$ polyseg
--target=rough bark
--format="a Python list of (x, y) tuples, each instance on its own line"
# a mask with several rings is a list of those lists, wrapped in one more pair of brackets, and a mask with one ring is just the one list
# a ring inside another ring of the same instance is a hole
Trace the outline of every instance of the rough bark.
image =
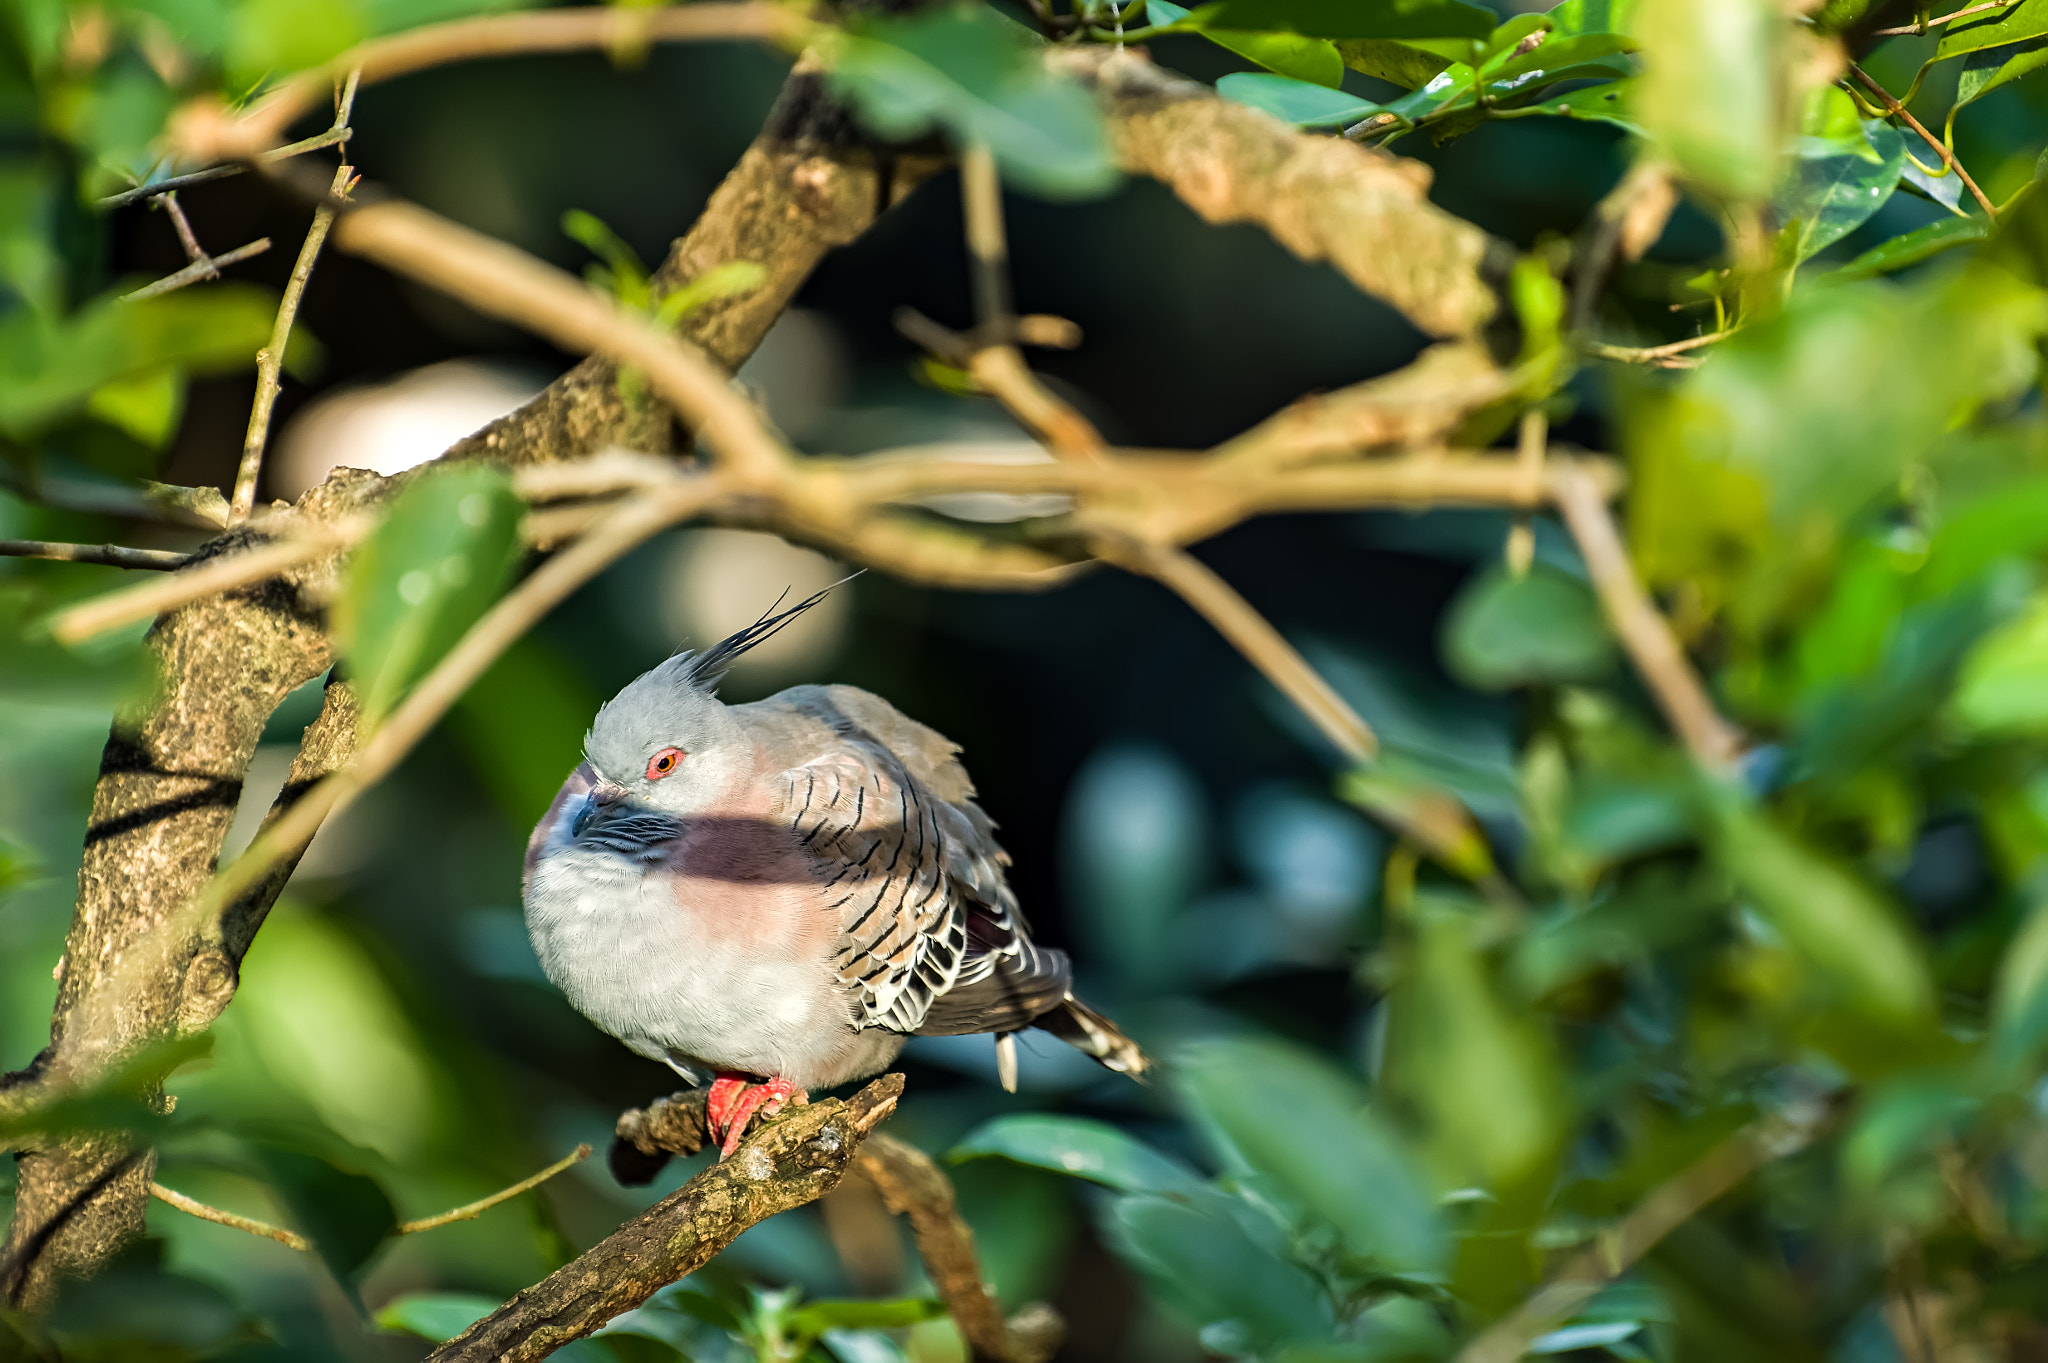
[[(282, 698), (332, 664), (323, 613), (339, 559), (327, 558), (253, 589), (206, 600), (162, 617), (150, 634), (162, 681), (152, 702), (118, 718), (103, 757), (48, 1049), (26, 1070), (0, 1081), (0, 1112), (23, 1105), (45, 1086), (87, 1083), (149, 1044), (209, 1025), (233, 997), (240, 959), (289, 873), (288, 865), (231, 910), (213, 933), (180, 943), (152, 943), (151, 933), (211, 877), (261, 731)], [(828, 250), (854, 239), (938, 163), (875, 152), (859, 143), (808, 64), (793, 72), (764, 130), (663, 265), (658, 278), (674, 285), (728, 260), (753, 259), (770, 272), (761, 290), (686, 318), (682, 332), (731, 367), (744, 360)], [(114, 1138), (20, 1151), (15, 1213), (0, 1251), (0, 1303), (35, 1311), (48, 1306), (60, 1275), (87, 1276), (142, 1229), (151, 1158)], [(530, 404), (455, 446), (443, 458), (481, 458), (510, 466), (576, 459), (612, 445), (668, 450), (671, 418), (654, 403), (628, 408), (608, 364), (585, 360)], [(345, 688), (334, 687), (293, 772), (286, 798), (346, 761), (355, 746), (354, 713)], [(328, 520), (378, 499), (390, 482), (370, 474), (342, 474), (303, 497), (298, 514)], [(213, 542), (194, 562), (245, 546), (255, 532), (241, 530)], [(108, 990), (109, 973), (126, 959), (120, 989)], [(146, 945), (150, 964), (139, 970), (137, 952)]]
[(839, 1183), (875, 1125), (892, 1112), (903, 1087), (902, 1075), (885, 1075), (845, 1101), (830, 1099), (793, 1109), (752, 1135), (732, 1157), (711, 1166), (645, 1213), (428, 1356), (427, 1363), (528, 1363), (588, 1334), (709, 1261), (744, 1230), (767, 1217), (818, 1199)]
[(1501, 290), (1516, 253), (1509, 244), (1428, 202), (1431, 170), (1423, 164), (1336, 138), (1304, 134), (1255, 109), (1218, 97), (1213, 90), (1175, 75), (1131, 53), (1095, 47), (1062, 49), (1052, 60), (1095, 86), (1123, 169), (1162, 181), (1208, 222), (1256, 222), (1304, 260), (1327, 260), (1360, 290), (1391, 304), (1423, 331), (1441, 338), (1487, 337), (1500, 352), (1512, 342), (1512, 317)]

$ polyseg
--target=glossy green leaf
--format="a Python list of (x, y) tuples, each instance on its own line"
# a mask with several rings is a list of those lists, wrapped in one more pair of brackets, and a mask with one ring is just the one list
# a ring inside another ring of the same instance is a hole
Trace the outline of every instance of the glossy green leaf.
[(347, 1283), (396, 1227), (396, 1217), (388, 1197), (375, 1179), (341, 1169), (321, 1155), (281, 1144), (254, 1144), (250, 1149), (270, 1185), (290, 1209), (293, 1226), (307, 1236), (336, 1278)]
[(1213, 0), (1196, 11), (1197, 22), (1207, 28), (1259, 31), (1280, 30), (1329, 39), (1368, 38), (1413, 39), (1463, 38), (1484, 39), (1493, 32), (1496, 20), (1489, 10), (1465, 0)]
[(1551, 36), (1532, 49), (1518, 56), (1505, 51), (1491, 64), (1481, 68), (1481, 76), (1489, 82), (1511, 82), (1521, 84), (1543, 83), (1560, 78), (1554, 74), (1586, 66), (1601, 59), (1632, 51), (1637, 47), (1633, 38), (1622, 34), (1599, 32), (1577, 35)]
[(1195, 13), (1169, 0), (1148, 0), (1147, 14), (1159, 24), (1176, 26), (1181, 30), (1198, 33), (1214, 43), (1276, 73), (1321, 88), (1335, 90), (1341, 86), (1344, 63), (1335, 45), (1326, 39), (1285, 32), (1262, 32), (1235, 30), (1210, 24), (1199, 11)]
[(1646, 67), (1632, 99), (1634, 114), (1650, 137), (1687, 177), (1712, 192), (1739, 199), (1762, 199), (1777, 180), (1779, 141), (1777, 70), (1785, 12), (1774, 0), (1657, 0), (1636, 9), (1634, 23)]
[(1974, 51), (1966, 57), (1958, 80), (1956, 102), (1958, 107), (1972, 103), (1995, 90), (2048, 65), (2048, 39), (2036, 38), (2028, 41)]
[(975, 1129), (948, 1154), (955, 1161), (994, 1156), (1082, 1178), (1125, 1192), (1171, 1193), (1184, 1190), (1200, 1181), (1188, 1167), (1109, 1124), (1091, 1119), (1038, 1114), (1021, 1114), (996, 1118)]
[(1240, 72), (1228, 74), (1218, 80), (1216, 90), (1224, 97), (1261, 110), (1290, 123), (1304, 127), (1339, 126), (1355, 122), (1380, 110), (1378, 105), (1320, 86), (1276, 75)]
[(1520, 577), (1495, 567), (1475, 579), (1453, 604), (1444, 629), (1445, 664), (1461, 680), (1481, 690), (1501, 690), (1531, 683), (1585, 679), (1598, 676), (1610, 667), (1615, 652), (1596, 598), (1584, 582), (1539, 564)]
[(374, 1314), (374, 1321), (382, 1330), (409, 1333), (437, 1343), (452, 1339), (503, 1304), (499, 1299), (472, 1293), (448, 1292), (410, 1292), (393, 1299)]
[(1148, 1194), (1119, 1198), (1103, 1226), (1109, 1243), (1172, 1310), (1213, 1337), (1231, 1353), (1262, 1353), (1285, 1341), (1326, 1336), (1333, 1325), (1331, 1308), (1312, 1276), (1257, 1242), (1232, 1220), (1208, 1215), (1184, 1204)]
[(1875, 277), (1915, 265), (1956, 247), (1983, 241), (1989, 236), (1989, 223), (1980, 217), (1964, 218), (1951, 217), (1936, 221), (1890, 239), (1864, 252), (1827, 275), (1827, 279), (1844, 282)]
[(1857, 875), (1784, 830), (1741, 795), (1715, 783), (1706, 798), (1716, 855), (1761, 914), (1839, 991), (1846, 1003), (1864, 1016), (1901, 1030), (1920, 1030), (1932, 1024), (1936, 1002), (1924, 950), (1903, 918)]
[(1431, 50), (1417, 42), (1404, 42), (1388, 39), (1349, 39), (1337, 41), (1336, 47), (1345, 65), (1363, 74), (1387, 81), (1410, 91), (1426, 84), (1469, 49), (1469, 44), (1455, 40), (1437, 45), (1460, 49), (1449, 53)]
[(1802, 263), (1867, 222), (1891, 197), (1907, 160), (1903, 135), (1880, 120), (1870, 120), (1854, 140), (1846, 143), (1818, 138), (1802, 139), (1792, 180), (1776, 201), (1778, 216), (1786, 224), (1785, 237), (1791, 264)]
[(2048, 0), (2020, 0), (2019, 4), (1969, 17), (1942, 27), (1934, 59), (1939, 61), (2048, 36)]
[[(1181, 1086), (1191, 1103), (1249, 1164), (1335, 1225), (1353, 1251), (1397, 1270), (1439, 1266), (1445, 1250), (1442, 1232), (1416, 1170), (1355, 1082), (1317, 1057), (1277, 1041), (1238, 1039), (1206, 1042), (1188, 1049), (1178, 1065)], [(1245, 1095), (1278, 1089), (1289, 1093), (1289, 1116), (1281, 1121)]]
[(1641, 134), (1643, 130), (1636, 121), (1630, 108), (1635, 79), (1624, 79), (1592, 85), (1512, 111), (1505, 116), (1540, 114), (1609, 124), (1634, 134)]
[(396, 498), (382, 525), (350, 556), (344, 593), (334, 610), (336, 639), (350, 667), (364, 711), (373, 720), (383, 717), (484, 612), (508, 583), (520, 553), (517, 530), (522, 507), (502, 471), (478, 465), (465, 465), (422, 475)]
[(954, 5), (913, 17), (871, 20), (851, 27), (833, 43), (831, 83), (876, 133), (888, 138), (909, 139), (941, 126), (959, 142), (983, 142), (991, 148), (1006, 181), (1040, 194), (1066, 198), (1098, 195), (1116, 184), (1118, 176), (1096, 103), (1077, 83), (1051, 73), (1022, 29), (982, 5)]

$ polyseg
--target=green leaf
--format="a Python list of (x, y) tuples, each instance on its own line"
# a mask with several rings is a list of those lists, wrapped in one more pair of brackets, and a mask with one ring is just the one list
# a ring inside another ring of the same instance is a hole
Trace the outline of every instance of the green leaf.
[(1712, 192), (1738, 199), (1763, 199), (1777, 180), (1778, 134), (1778, 55), (1785, 26), (1782, 7), (1773, 0), (1657, 0), (1636, 9), (1635, 30), (1647, 66), (1634, 91), (1634, 112), (1644, 129), (1686, 176)]
[(1933, 1024), (1936, 1000), (1923, 949), (1903, 917), (1854, 873), (1801, 842), (1730, 787), (1714, 781), (1704, 786), (1711, 834), (1718, 859), (1770, 924), (1835, 987), (1848, 1005), (1867, 1018), (1899, 1031), (1918, 1031)]
[(1990, 225), (1986, 219), (1951, 217), (1932, 222), (1873, 247), (1825, 276), (1830, 281), (1844, 282), (1875, 277), (1909, 267), (1955, 247), (1985, 240), (1990, 234)]
[(1347, 39), (1337, 41), (1336, 47), (1346, 66), (1363, 74), (1412, 90), (1424, 85), (1469, 50), (1469, 44), (1455, 39), (1439, 45), (1459, 49), (1448, 53), (1432, 50), (1422, 44), (1428, 40), (1406, 43), (1388, 39)]
[(1559, 116), (1577, 120), (1605, 123), (1642, 136), (1643, 130), (1631, 112), (1631, 99), (1636, 82), (1633, 78), (1589, 86), (1512, 111), (1504, 116), (1535, 114)]
[(1933, 60), (1940, 61), (1989, 49), (2019, 44), (2027, 40), (2048, 36), (2048, 0), (2022, 0), (2019, 4), (1952, 23), (1944, 27)]
[[(1445, 1251), (1443, 1234), (1418, 1175), (1355, 1081), (1309, 1053), (1274, 1040), (1234, 1039), (1205, 1042), (1189, 1048), (1178, 1065), (1182, 1090), (1201, 1115), (1254, 1168), (1335, 1225), (1353, 1251), (1397, 1270), (1440, 1267)], [(1289, 1113), (1284, 1121), (1246, 1096), (1264, 1092), (1287, 1093)]]
[(395, 1211), (381, 1186), (370, 1177), (341, 1169), (322, 1156), (280, 1144), (256, 1143), (249, 1148), (270, 1182), (290, 1210), (292, 1223), (308, 1238), (337, 1279), (347, 1283), (396, 1227)]
[(1200, 34), (1214, 43), (1283, 76), (1334, 90), (1341, 86), (1344, 63), (1335, 45), (1327, 40), (1290, 33), (1252, 32), (1209, 26), (1198, 13), (1191, 17), (1188, 10), (1167, 0), (1148, 0), (1147, 13), (1155, 21)]
[(1632, 20), (1637, 7), (1637, 0), (1564, 0), (1546, 13), (1554, 32), (1562, 36), (1589, 33), (1629, 34), (1633, 31)]
[(437, 1343), (453, 1339), (478, 1320), (498, 1309), (503, 1303), (498, 1299), (479, 1294), (450, 1292), (410, 1292), (397, 1297), (378, 1310), (372, 1319), (384, 1331), (410, 1333)]
[(1049, 197), (1085, 197), (1107, 192), (1119, 179), (1099, 111), (1092, 97), (1076, 83), (1052, 73), (1038, 57), (1038, 48), (1020, 28), (982, 5), (956, 5), (911, 18), (873, 20), (851, 27), (833, 43), (832, 86), (876, 133), (888, 138), (913, 139), (940, 125), (958, 141), (987, 143), (1009, 182)]
[(184, 411), (185, 385), (183, 376), (176, 368), (167, 366), (104, 384), (92, 392), (86, 403), (86, 413), (120, 429), (151, 449), (161, 449), (175, 433)]
[(1992, 1006), (1996, 1055), (2008, 1068), (2015, 1068), (2048, 1042), (2048, 899), (2037, 895), (1999, 962)]
[(267, 77), (282, 77), (319, 66), (369, 35), (369, 26), (351, 0), (245, 0), (236, 13), (227, 54), (230, 83), (244, 88)]
[(1869, 120), (1852, 143), (1814, 138), (1802, 138), (1794, 178), (1776, 201), (1779, 219), (1787, 223), (1785, 234), (1792, 264), (1800, 264), (1862, 225), (1892, 196), (1907, 159), (1903, 135), (1880, 120)]
[(606, 224), (593, 215), (582, 210), (571, 209), (564, 212), (560, 221), (561, 230), (602, 260), (609, 272), (607, 287), (622, 302), (633, 308), (643, 307), (647, 300), (647, 270), (635, 251)]
[(929, 1298), (907, 1298), (889, 1301), (827, 1300), (804, 1304), (788, 1316), (789, 1325), (801, 1338), (814, 1339), (828, 1330), (884, 1330), (901, 1329), (946, 1316), (945, 1303)]
[(1519, 578), (1497, 567), (1478, 577), (1453, 603), (1444, 632), (1445, 665), (1460, 679), (1480, 690), (1503, 690), (1530, 683), (1590, 679), (1608, 670), (1615, 653), (1596, 598), (1583, 582), (1539, 564)]
[(1496, 20), (1490, 11), (1464, 0), (1215, 0), (1196, 11), (1196, 22), (1204, 28), (1262, 31), (1280, 30), (1329, 39), (1382, 38), (1401, 39), (1486, 38), (1494, 31)]
[(1117, 1200), (1104, 1228), (1111, 1246), (1143, 1277), (1167, 1306), (1191, 1322), (1221, 1336), (1229, 1354), (1261, 1353), (1276, 1344), (1295, 1339), (1326, 1337), (1333, 1324), (1331, 1309), (1314, 1278), (1255, 1241), (1234, 1221), (1204, 1213), (1182, 1203), (1148, 1195), (1132, 1195)]
[(522, 508), (504, 473), (478, 464), (425, 473), (399, 495), (383, 523), (350, 557), (344, 593), (335, 610), (336, 640), (349, 664), (363, 709), (372, 722), (383, 717), (489, 606), (508, 583), (520, 553), (517, 528)]
[(153, 659), (135, 636), (97, 641), (74, 650), (56, 643), (33, 618), (40, 603), (23, 583), (0, 583), (0, 693), (15, 704), (55, 704), (115, 707), (147, 698), (157, 675)]
[(267, 343), (274, 319), (276, 295), (252, 286), (222, 283), (132, 303), (105, 295), (64, 319), (51, 319), (25, 308), (0, 316), (0, 431), (20, 438), (86, 407), (93, 393), (111, 383), (131, 381), (165, 369), (211, 374), (254, 365), (255, 352)]
[(736, 260), (720, 263), (677, 288), (663, 297), (655, 312), (656, 323), (665, 328), (673, 328), (682, 318), (711, 303), (750, 292), (762, 286), (768, 280), (768, 270), (757, 262)]
[(1171, 1193), (1184, 1190), (1200, 1181), (1185, 1165), (1102, 1121), (1045, 1114), (1021, 1114), (997, 1118), (975, 1129), (948, 1153), (955, 1162), (978, 1157), (996, 1156), (1082, 1178), (1125, 1192)]
[(1500, 64), (1482, 67), (1480, 75), (1489, 83), (1510, 81), (1531, 85), (1549, 83), (1561, 78), (1561, 74), (1635, 49), (1635, 40), (1625, 35), (1606, 32), (1568, 36), (1552, 36), (1518, 58), (1505, 51), (1493, 59)]
[(1953, 712), (1969, 733), (1980, 735), (2015, 735), (2048, 733), (2048, 595), (2039, 595), (2021, 616), (1981, 640), (1963, 662), (1952, 703)]
[(1278, 75), (1239, 72), (1226, 75), (1217, 81), (1216, 90), (1224, 97), (1268, 113), (1284, 121), (1302, 127), (1336, 126), (1351, 123), (1377, 112), (1380, 106), (1335, 90)]
[(1415, 908), (1416, 933), (1412, 960), (1390, 996), (1387, 1078), (1426, 1117), (1434, 1163), (1446, 1177), (1475, 1180), (1492, 1192), (1507, 1196), (1531, 1181), (1548, 1178), (1567, 1128), (1567, 1105), (1551, 1042), (1534, 1017), (1507, 1004), (1495, 982), (1492, 967), (1477, 945), (1478, 916), (1465, 903), (1438, 896), (1419, 896)]
[(1960, 108), (1976, 101), (1992, 91), (2048, 65), (2048, 39), (2037, 39), (1971, 52), (1966, 59), (1958, 80), (1956, 107)]

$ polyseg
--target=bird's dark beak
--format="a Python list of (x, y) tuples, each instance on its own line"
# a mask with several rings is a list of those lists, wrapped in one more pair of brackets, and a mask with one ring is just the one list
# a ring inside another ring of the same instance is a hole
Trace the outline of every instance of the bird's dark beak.
[(606, 780), (599, 779), (586, 795), (585, 801), (574, 817), (570, 830), (572, 838), (581, 838), (588, 826), (610, 806), (626, 798), (629, 792), (622, 785)]

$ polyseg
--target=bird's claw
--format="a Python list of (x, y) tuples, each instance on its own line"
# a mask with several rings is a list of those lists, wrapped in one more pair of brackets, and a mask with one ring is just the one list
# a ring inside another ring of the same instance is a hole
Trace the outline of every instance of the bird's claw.
[(713, 1082), (707, 1095), (707, 1123), (711, 1137), (720, 1144), (720, 1160), (729, 1157), (737, 1150), (751, 1121), (757, 1116), (773, 1116), (792, 1100), (800, 1104), (807, 1102), (807, 1094), (797, 1088), (787, 1079), (776, 1077), (758, 1085), (739, 1073), (721, 1073)]

